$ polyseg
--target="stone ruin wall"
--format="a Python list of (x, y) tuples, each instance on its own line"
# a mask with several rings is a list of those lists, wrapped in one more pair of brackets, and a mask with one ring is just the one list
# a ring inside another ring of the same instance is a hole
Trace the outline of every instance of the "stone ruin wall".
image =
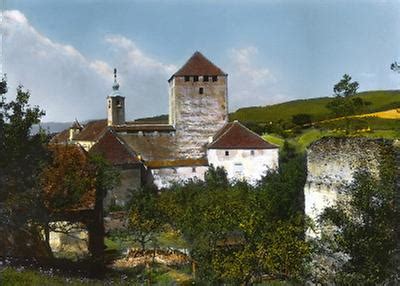
[[(209, 138), (214, 135), (228, 121), (227, 102), (227, 78), (223, 76), (218, 76), (218, 81), (214, 82), (210, 79), (210, 82), (203, 82), (201, 76), (198, 82), (184, 82), (184, 77), (175, 77), (172, 83), (171, 90), (172, 95), (170, 104), (172, 105), (171, 112), (172, 119), (175, 123), (179, 157), (184, 158), (200, 158), (205, 157), (206, 153), (205, 145), (209, 143)], [(199, 87), (204, 88), (204, 94), (199, 94)]]
[(305, 201), (305, 213), (315, 220), (325, 207), (329, 206), (335, 203), (338, 197), (338, 191), (346, 185), (352, 182), (355, 172), (361, 169), (369, 171), (374, 176), (379, 176), (379, 166), (381, 159), (381, 152), (386, 144), (393, 146), (400, 146), (399, 141), (394, 142), (389, 140), (361, 138), (324, 138), (315, 142), (308, 148), (307, 155), (307, 181), (304, 189)]

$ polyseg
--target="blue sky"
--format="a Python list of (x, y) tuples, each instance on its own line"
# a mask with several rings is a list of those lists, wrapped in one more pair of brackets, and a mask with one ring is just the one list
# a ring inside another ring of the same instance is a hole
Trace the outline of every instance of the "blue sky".
[(400, 76), (389, 70), (390, 63), (400, 59), (400, 1), (243, 1), (194, 1), (62, 0), (5, 0), (3, 70), (8, 76), (12, 89), (19, 83), (31, 90), (33, 102), (46, 110), (46, 121), (70, 121), (76, 117), (82, 120), (105, 117), (105, 98), (110, 91), (112, 80), (111, 72), (113, 67), (120, 69), (121, 90), (127, 98), (127, 111), (129, 119), (166, 113), (168, 101), (167, 79), (194, 51), (199, 50), (229, 74), (229, 104), (231, 112), (241, 106), (266, 105), (293, 99), (326, 96), (332, 95), (332, 86), (347, 72), (360, 83), (360, 90), (391, 89), (400, 89)]

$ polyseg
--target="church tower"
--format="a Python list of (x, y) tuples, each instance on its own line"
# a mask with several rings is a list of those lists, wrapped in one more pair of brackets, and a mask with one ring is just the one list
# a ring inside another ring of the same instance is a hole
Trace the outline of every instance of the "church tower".
[(199, 52), (195, 52), (191, 57), (169, 80), (169, 124), (174, 126), (176, 130), (176, 135), (180, 156), (186, 158), (201, 158), (206, 156), (206, 146), (210, 139), (228, 120), (227, 83), (227, 74), (209, 60)]
[(113, 90), (111, 94), (107, 97), (107, 125), (110, 126), (120, 125), (125, 124), (125, 97), (121, 96), (119, 89), (119, 84), (117, 81), (117, 71), (118, 70), (114, 69), (114, 83), (112, 88)]

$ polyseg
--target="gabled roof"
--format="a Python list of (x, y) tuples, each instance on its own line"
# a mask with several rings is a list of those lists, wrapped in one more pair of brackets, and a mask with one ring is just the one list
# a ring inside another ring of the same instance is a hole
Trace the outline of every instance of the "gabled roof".
[(52, 144), (63, 144), (67, 143), (67, 142), (69, 138), (69, 129), (66, 129), (54, 135), (51, 139), (49, 143)]
[(80, 133), (75, 136), (74, 140), (79, 141), (97, 141), (103, 134), (106, 131), (107, 127), (107, 121), (106, 119), (102, 119), (100, 120), (96, 120), (88, 122), (83, 128), (80, 132)]
[(177, 153), (178, 148), (175, 136), (140, 136), (131, 134), (118, 134), (119, 138), (121, 138), (136, 154), (140, 155), (145, 162), (153, 161), (155, 160), (159, 161), (163, 161), (176, 160), (179, 156), (178, 151)]
[(200, 52), (196, 51), (189, 59), (176, 73), (171, 76), (170, 80), (175, 76), (180, 76), (207, 75), (212, 76), (225, 75), (227, 74), (209, 60), (202, 54)]
[(102, 155), (109, 162), (114, 165), (128, 165), (137, 164), (141, 163), (137, 156), (137, 154), (130, 149), (113, 131), (107, 130), (95, 145), (90, 149), (89, 153)]
[(263, 139), (257, 134), (247, 128), (237, 121), (234, 122), (228, 123), (217, 132), (213, 139), (213, 142), (208, 145), (208, 149), (275, 149), (279, 147), (268, 142)]

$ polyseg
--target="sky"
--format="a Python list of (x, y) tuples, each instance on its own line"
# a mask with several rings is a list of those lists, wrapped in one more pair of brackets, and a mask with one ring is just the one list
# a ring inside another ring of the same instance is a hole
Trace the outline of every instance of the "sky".
[(295, 99), (331, 96), (333, 86), (346, 72), (361, 85), (359, 91), (383, 89), (400, 89), (400, 75), (390, 70), (390, 64), (396, 60), (400, 61), (400, 0), (357, 0), (267, 0), (263, 1), (247, 0), (82, 0), (1, 0), (3, 7), (1, 26), (2, 32), (2, 72), (7, 74), (10, 95), (15, 93), (16, 87), (21, 84), (31, 92), (31, 103), (39, 106), (47, 112), (42, 121), (66, 121), (106, 118), (106, 97), (111, 91), (113, 79), (112, 72), (114, 67), (118, 69), (121, 93), (126, 97), (126, 112), (128, 120), (143, 117), (168, 113), (168, 79), (196, 51), (200, 51), (228, 74), (229, 111), (235, 111), (238, 107), (268, 105)]

